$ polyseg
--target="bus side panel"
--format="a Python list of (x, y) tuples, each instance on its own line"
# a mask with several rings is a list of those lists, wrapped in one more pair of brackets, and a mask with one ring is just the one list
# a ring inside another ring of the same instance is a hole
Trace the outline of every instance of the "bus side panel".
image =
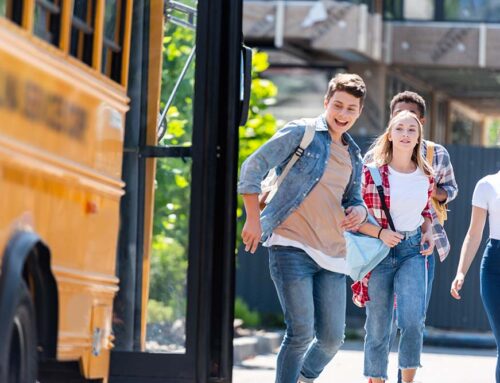
[(52, 268), (58, 287), (59, 305), (58, 360), (79, 360), (86, 378), (103, 378), (108, 375), (109, 353), (112, 346), (111, 331), (113, 298), (118, 288), (116, 273), (116, 252), (119, 223), (119, 206), (124, 184), (120, 179), (123, 148), (124, 117), (128, 107), (124, 88), (112, 86), (92, 76), (57, 53), (43, 47), (0, 19), (0, 159), (0, 212), (0, 250), (3, 250), (11, 234), (21, 228), (36, 231), (51, 250)]

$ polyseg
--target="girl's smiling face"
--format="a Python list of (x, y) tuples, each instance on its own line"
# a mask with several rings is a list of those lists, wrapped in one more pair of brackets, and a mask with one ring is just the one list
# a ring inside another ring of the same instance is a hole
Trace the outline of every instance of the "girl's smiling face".
[(407, 114), (400, 118), (396, 117), (394, 122), (391, 127), (388, 139), (393, 143), (393, 147), (400, 150), (408, 151), (412, 151), (418, 143), (420, 136), (420, 126), (415, 116)]

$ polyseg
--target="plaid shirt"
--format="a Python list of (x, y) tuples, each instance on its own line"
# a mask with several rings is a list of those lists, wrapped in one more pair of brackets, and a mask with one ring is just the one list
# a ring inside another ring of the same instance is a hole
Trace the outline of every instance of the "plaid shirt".
[[(389, 228), (388, 220), (382, 207), (381, 201), (375, 184), (368, 168), (365, 165), (363, 168), (361, 193), (370, 213), (377, 221), (382, 228)], [(379, 170), (381, 177), (385, 200), (387, 207), (390, 211), (390, 196), (389, 173), (389, 169), (388, 165), (383, 165)], [(427, 205), (422, 212), (422, 216), (433, 220), (430, 200), (428, 200)], [(433, 189), (433, 180), (430, 178), (428, 193), (429, 199)]]
[[(437, 187), (441, 188), (447, 192), (447, 200), (443, 202), (445, 205), (457, 197), (458, 189), (454, 173), (449, 154), (445, 148), (441, 145), (434, 143), (434, 153), (432, 166), (434, 171), (434, 177)], [(445, 260), (450, 251), (450, 244), (443, 226), (439, 222), (436, 214), (431, 205), (431, 209), (433, 220), (433, 225), (432, 225), (435, 244), (441, 262)], [(423, 156), (426, 157), (427, 153), (427, 144), (424, 139), (422, 147), (423, 151)]]
[[(362, 177), (362, 194), (370, 214), (376, 219), (380, 226), (386, 229), (389, 228), (388, 220), (382, 207), (380, 198), (375, 184), (368, 168), (364, 165)], [(362, 280), (354, 283), (351, 287), (353, 294), (353, 302), (360, 307), (364, 307), (369, 300), (368, 289), (368, 283), (371, 273), (368, 273)], [(387, 207), (390, 211), (390, 195), (389, 172), (388, 165), (385, 165), (379, 168), (382, 184), (384, 191), (384, 196)], [(428, 189), (428, 199), (427, 204), (422, 212), (422, 216), (428, 218), (432, 221), (432, 213), (430, 201), (430, 196), (432, 192), (434, 183), (431, 177)]]

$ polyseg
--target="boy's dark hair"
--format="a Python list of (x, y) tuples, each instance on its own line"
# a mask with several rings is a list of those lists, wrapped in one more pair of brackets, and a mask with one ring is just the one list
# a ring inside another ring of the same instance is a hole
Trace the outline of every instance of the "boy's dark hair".
[(404, 91), (395, 95), (392, 99), (390, 103), (390, 114), (392, 115), (394, 111), (394, 107), (399, 103), (403, 102), (404, 103), (410, 103), (414, 104), (418, 107), (420, 114), (420, 118), (424, 118), (426, 113), (426, 106), (425, 101), (422, 96), (415, 92), (409, 91)]
[(329, 82), (327, 91), (325, 95), (325, 100), (328, 102), (336, 91), (344, 91), (349, 94), (355, 97), (360, 99), (360, 107), (363, 106), (364, 100), (366, 96), (366, 88), (365, 84), (363, 80), (360, 76), (356, 74), (344, 73), (339, 73), (332, 78)]

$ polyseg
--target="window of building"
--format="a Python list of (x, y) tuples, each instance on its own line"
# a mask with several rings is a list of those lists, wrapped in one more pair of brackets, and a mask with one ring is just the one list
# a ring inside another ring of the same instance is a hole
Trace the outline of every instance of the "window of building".
[(421, 0), (417, 2), (415, 1), (404, 1), (404, 19), (415, 20), (433, 20), (435, 13), (435, 0)]
[(475, 125), (474, 121), (463, 114), (456, 110), (452, 110), (450, 121), (451, 129), (451, 144), (457, 144), (470, 145), (473, 141), (473, 133)]
[(500, 21), (500, 0), (445, 0), (444, 5), (444, 19), (450, 21), (485, 21), (496, 22)]

